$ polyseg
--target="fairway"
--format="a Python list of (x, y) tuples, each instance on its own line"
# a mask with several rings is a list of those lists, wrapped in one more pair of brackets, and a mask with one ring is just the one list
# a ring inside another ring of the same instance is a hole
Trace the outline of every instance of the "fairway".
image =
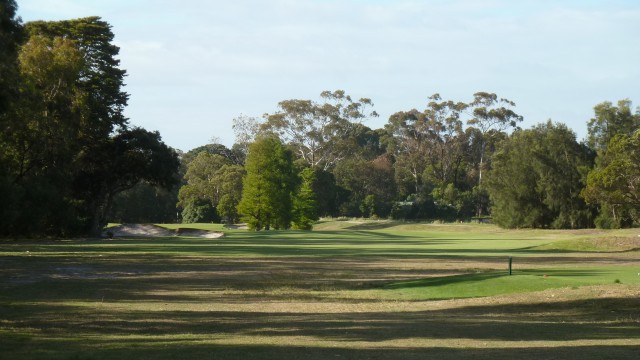
[[(461, 359), (559, 359), (580, 357), (606, 359), (636, 358), (640, 347), (640, 234), (638, 229), (611, 231), (583, 230), (575, 231), (505, 230), (489, 225), (437, 225), (336, 221), (319, 223), (313, 232), (282, 231), (250, 232), (207, 225), (198, 227), (226, 233), (216, 240), (196, 237), (118, 238), (110, 240), (0, 241), (0, 359), (297, 359)], [(513, 259), (512, 276), (508, 274), (508, 257)]]

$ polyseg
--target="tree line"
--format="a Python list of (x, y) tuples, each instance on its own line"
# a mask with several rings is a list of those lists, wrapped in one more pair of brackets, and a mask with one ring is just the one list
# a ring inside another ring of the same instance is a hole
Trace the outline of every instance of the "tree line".
[[(177, 202), (179, 211), (174, 218), (184, 222), (246, 221), (252, 229), (309, 229), (318, 217), (360, 217), (411, 220), (465, 221), (488, 219), (505, 228), (613, 228), (633, 226), (639, 223), (640, 147), (640, 110), (634, 110), (629, 99), (614, 104), (605, 102), (595, 106), (593, 118), (588, 121), (588, 139), (579, 142), (574, 132), (565, 125), (550, 120), (527, 129), (520, 128), (521, 117), (512, 101), (487, 92), (478, 92), (467, 102), (444, 100), (438, 94), (432, 95), (423, 111), (413, 109), (394, 113), (383, 128), (372, 129), (364, 125), (366, 119), (377, 116), (369, 99), (354, 100), (342, 90), (321, 92), (319, 101), (294, 99), (280, 102), (277, 111), (259, 118), (240, 116), (233, 120), (236, 142), (231, 148), (215, 143), (199, 147), (182, 155), (183, 181), (166, 200)], [(132, 202), (122, 208), (136, 208)]]
[(22, 23), (16, 16), (15, 0), (0, 0), (0, 213), (0, 236), (99, 234), (105, 222), (245, 222), (253, 229), (310, 229), (319, 217), (358, 217), (415, 220), (463, 221), (489, 218), (499, 226), (545, 228), (625, 227), (637, 225), (640, 220), (640, 113), (629, 100), (595, 105), (593, 118), (588, 121), (588, 139), (579, 142), (574, 132), (563, 124), (548, 121), (524, 130), (515, 103), (490, 92), (477, 92), (464, 101), (444, 99), (436, 93), (421, 108), (395, 112), (381, 129), (366, 127), (367, 120), (378, 116), (370, 98), (355, 99), (341, 90), (322, 92), (317, 100), (303, 99), (282, 100), (275, 112), (260, 117), (240, 116), (232, 120), (236, 139), (232, 148), (213, 142), (183, 153), (166, 146), (158, 133), (131, 126), (123, 114), (129, 95), (121, 89), (126, 72), (120, 68), (110, 25), (97, 17), (63, 21)]

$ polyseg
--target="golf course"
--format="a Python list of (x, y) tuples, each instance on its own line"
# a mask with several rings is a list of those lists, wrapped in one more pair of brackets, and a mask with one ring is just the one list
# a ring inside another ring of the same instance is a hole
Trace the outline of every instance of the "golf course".
[(489, 224), (426, 224), (379, 221), (320, 221), (312, 231), (249, 231), (213, 224), (161, 225), (169, 230), (184, 227), (223, 233), (222, 237), (185, 236), (196, 232), (182, 231), (173, 236), (117, 236), (103, 239), (37, 240), (0, 240), (0, 359), (466, 359), (631, 359), (640, 357), (640, 230), (505, 230)]

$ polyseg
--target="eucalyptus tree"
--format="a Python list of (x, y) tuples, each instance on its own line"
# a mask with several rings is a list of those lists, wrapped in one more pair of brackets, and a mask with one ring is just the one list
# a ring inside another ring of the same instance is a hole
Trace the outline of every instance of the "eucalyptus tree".
[(388, 124), (384, 127), (391, 135), (391, 139), (390, 149), (395, 159), (396, 176), (398, 184), (405, 194), (419, 194), (423, 183), (422, 176), (427, 166), (426, 158), (429, 152), (430, 134), (427, 128), (427, 122), (423, 113), (414, 109), (408, 111), (398, 112), (391, 115)]
[(240, 114), (232, 120), (232, 127), (235, 138), (235, 147), (243, 154), (243, 158), (246, 158), (250, 144), (255, 141), (256, 137), (260, 131), (260, 122), (258, 118)]
[(630, 136), (640, 128), (640, 108), (636, 108), (635, 113), (632, 109), (632, 102), (628, 99), (618, 101), (617, 106), (615, 106), (610, 102), (604, 102), (599, 104), (594, 107), (594, 117), (588, 121), (588, 145), (595, 150), (602, 156), (605, 152), (610, 141), (617, 135), (623, 135)]
[(480, 145), (479, 151), (478, 174), (478, 184), (482, 184), (482, 176), (484, 168), (486, 147), (491, 137), (498, 136), (509, 129), (517, 129), (517, 124), (524, 119), (511, 109), (516, 106), (514, 102), (504, 98), (499, 98), (495, 93), (481, 92), (474, 93), (474, 100), (468, 104), (471, 114), (471, 118), (467, 121), (467, 125), (477, 130), (476, 134), (480, 137), (479, 141)]
[(444, 189), (450, 184), (457, 186), (465, 172), (466, 146), (467, 141), (460, 115), (466, 108), (466, 104), (443, 100), (438, 93), (429, 97), (429, 102), (425, 110), (421, 112), (414, 110), (392, 114), (385, 128), (391, 136), (389, 148), (395, 159), (395, 174), (403, 197), (410, 196), (421, 198), (423, 203), (427, 197), (431, 198), (434, 188)]
[(303, 160), (308, 166), (326, 170), (333, 168), (338, 162), (354, 151), (347, 136), (353, 126), (367, 118), (377, 116), (377, 112), (367, 110), (373, 105), (370, 99), (364, 98), (355, 101), (341, 89), (333, 92), (325, 91), (321, 93), (322, 102), (296, 99), (281, 101), (278, 105), (280, 110), (275, 113), (265, 115), (266, 122), (261, 126), (263, 131), (271, 132), (278, 135), (282, 141), (293, 148), (297, 157)]
[(460, 120), (461, 112), (466, 109), (467, 105), (463, 103), (456, 103), (452, 101), (442, 101), (440, 95), (436, 94), (430, 97), (430, 101), (427, 108), (424, 110), (424, 114), (429, 123), (429, 131), (433, 134), (432, 139), (430, 153), (427, 159), (429, 162), (426, 175), (425, 177), (438, 186), (442, 187), (448, 184), (458, 187), (460, 178), (464, 172), (464, 161), (466, 157), (467, 149), (467, 140), (462, 121)]

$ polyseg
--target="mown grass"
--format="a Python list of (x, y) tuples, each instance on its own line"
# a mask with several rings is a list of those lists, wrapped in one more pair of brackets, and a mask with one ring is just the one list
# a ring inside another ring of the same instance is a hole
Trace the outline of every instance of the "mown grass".
[(607, 284), (640, 284), (640, 273), (636, 273), (637, 266), (626, 267), (616, 266), (606, 267), (534, 269), (515, 271), (511, 277), (503, 271), (491, 271), (431, 278), (408, 281), (395, 282), (385, 285), (385, 289), (392, 289), (397, 291), (396, 296), (405, 298), (426, 300), (433, 299), (449, 299), (471, 297), (492, 296), (505, 294), (524, 293), (559, 288), (576, 288), (581, 286)]
[[(586, 358), (634, 358), (640, 345), (640, 253), (622, 246), (610, 248), (605, 252), (575, 248), (574, 243), (605, 238), (633, 238), (635, 229), (617, 232), (583, 231), (505, 231), (489, 225), (431, 225), (382, 222), (325, 222), (312, 232), (249, 232), (228, 229), (223, 239), (185, 237), (47, 241), (0, 241), (0, 359), (173, 359), (178, 358), (251, 359), (300, 358), (398, 359), (453, 358), (508, 359), (573, 358), (577, 353)], [(507, 275), (507, 258), (513, 256), (513, 276)], [(215, 225), (191, 225), (187, 226), (220, 231)]]

